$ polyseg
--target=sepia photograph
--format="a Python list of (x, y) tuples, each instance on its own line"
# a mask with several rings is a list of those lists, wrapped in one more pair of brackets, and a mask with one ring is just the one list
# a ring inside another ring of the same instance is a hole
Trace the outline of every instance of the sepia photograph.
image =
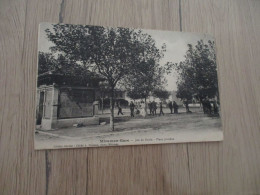
[(223, 140), (223, 132), (221, 128), (221, 114), (216, 57), (215, 40), (213, 36), (205, 34), (182, 32), (114, 27), (62, 24), (41, 23), (39, 27), (38, 44), (38, 61), (36, 107), (35, 149), (50, 149), (131, 145), (219, 141)]

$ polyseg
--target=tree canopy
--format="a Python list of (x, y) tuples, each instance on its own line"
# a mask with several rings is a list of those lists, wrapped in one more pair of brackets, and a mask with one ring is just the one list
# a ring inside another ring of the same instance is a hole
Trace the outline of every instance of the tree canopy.
[(51, 71), (56, 70), (57, 66), (57, 61), (51, 53), (49, 53), (39, 52), (38, 57), (38, 75), (45, 73), (49, 71)]
[[(129, 83), (135, 83), (135, 78), (140, 78), (147, 73), (146, 79), (148, 81), (141, 84), (151, 87), (155, 84), (152, 80), (157, 78), (153, 74), (161, 71), (158, 65), (159, 62), (162, 57), (165, 50), (165, 45), (160, 49), (157, 48), (155, 42), (152, 37), (141, 30), (137, 30), (126, 28), (122, 28), (102, 27), (98, 26), (57, 24), (58, 25), (53, 25), (53, 29), (47, 29), (46, 31), (48, 39), (54, 43), (54, 45), (51, 50), (60, 54), (70, 61), (90, 71), (98, 73), (101, 76), (108, 82), (111, 92), (111, 118), (110, 122), (112, 130), (113, 128), (113, 109), (114, 111), (113, 98), (114, 90), (120, 81), (128, 79)], [(128, 85), (124, 81), (126, 88), (130, 89)], [(151, 72), (151, 75), (145, 71)], [(151, 91), (149, 89), (145, 91)]]
[(161, 56), (161, 52), (155, 45), (155, 43), (151, 36), (141, 31), (127, 28), (118, 28), (94, 26), (72, 25), (53, 25), (53, 29), (48, 29), (46, 30), (48, 38), (56, 45), (51, 48), (52, 51), (61, 52), (64, 56), (72, 61), (76, 61), (79, 62), (90, 70), (97, 72), (105, 78), (109, 82), (110, 86), (114, 88), (119, 80), (123, 78), (138, 67), (137, 64), (148, 59), (152, 59), (158, 62)]
[(139, 67), (135, 69), (139, 71), (134, 71), (132, 72), (123, 80), (125, 89), (128, 93), (128, 96), (133, 99), (145, 99), (150, 95), (153, 93), (154, 89), (162, 87), (166, 84), (166, 81), (164, 76), (165, 72), (165, 68), (161, 66), (152, 59), (151, 59), (146, 62), (144, 61), (135, 65)]
[(85, 68), (81, 65), (74, 61), (67, 58), (63, 55), (59, 53), (55, 58), (53, 54), (49, 53), (39, 52), (38, 57), (39, 68), (38, 69), (38, 75), (40, 76), (45, 75), (47, 76), (49, 74), (54, 75), (53, 80), (54, 83), (58, 82), (65, 84), (70, 83), (70, 85), (76, 85), (80, 86), (91, 85), (95, 84), (103, 79), (93, 72), (92, 72)]
[(197, 99), (199, 102), (206, 98), (212, 98), (216, 96), (218, 97), (218, 90), (217, 71), (215, 49), (215, 43), (212, 41), (208, 41), (208, 43), (204, 43), (203, 40), (199, 40), (195, 46), (188, 44), (188, 49), (185, 56), (185, 60), (179, 63), (175, 64), (175, 68), (178, 74), (177, 89), (177, 97), (185, 101), (189, 101), (193, 98)]
[(153, 91), (153, 95), (158, 98), (162, 101), (167, 100), (165, 99), (169, 98), (170, 94), (167, 90), (163, 89), (157, 89)]

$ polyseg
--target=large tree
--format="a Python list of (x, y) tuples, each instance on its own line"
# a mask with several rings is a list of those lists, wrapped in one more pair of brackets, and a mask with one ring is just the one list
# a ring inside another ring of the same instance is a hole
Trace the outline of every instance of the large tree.
[(47, 72), (56, 70), (57, 68), (57, 63), (55, 62), (57, 62), (53, 55), (50, 53), (39, 52), (38, 57), (38, 75), (40, 75)]
[(160, 58), (163, 57), (163, 53), (165, 49), (165, 48), (164, 44), (160, 52), (160, 56), (156, 56), (158, 57), (158, 59), (154, 58), (147, 59), (147, 60), (137, 64), (135, 70), (139, 70), (137, 71), (133, 71), (127, 76), (125, 80), (123, 80), (125, 89), (126, 89), (128, 96), (133, 99), (144, 99), (145, 105), (145, 113), (147, 114), (146, 100), (153, 92), (156, 88), (162, 88), (166, 83), (166, 81), (164, 75), (166, 71), (165, 67), (161, 66), (159, 63)]
[(181, 99), (183, 102), (185, 106), (187, 114), (188, 113), (190, 112), (189, 107), (189, 103), (193, 102), (192, 101), (193, 96), (192, 91), (189, 85), (186, 84), (188, 83), (183, 82), (179, 82), (181, 83), (177, 83), (178, 91), (177, 89), (176, 97)]
[(177, 89), (177, 97), (182, 99), (186, 105), (193, 97), (202, 103), (206, 98), (212, 98), (218, 96), (218, 90), (217, 71), (215, 49), (215, 45), (213, 41), (208, 41), (208, 43), (204, 43), (203, 40), (199, 40), (195, 46), (188, 44), (188, 49), (185, 56), (185, 60), (179, 63), (175, 64), (175, 68), (178, 74)]
[(110, 90), (110, 112), (111, 110), (110, 123), (111, 129), (114, 130), (114, 91), (119, 81), (123, 79), (133, 71), (136, 71), (137, 64), (150, 58), (158, 60), (161, 56), (160, 51), (155, 45), (155, 43), (151, 36), (144, 33), (140, 30), (136, 30), (125, 28), (118, 28), (77, 25), (62, 25), (53, 25), (53, 29), (46, 29), (47, 37), (56, 45), (51, 48), (52, 50), (60, 53), (70, 60), (78, 63), (90, 70), (99, 74), (108, 82)]

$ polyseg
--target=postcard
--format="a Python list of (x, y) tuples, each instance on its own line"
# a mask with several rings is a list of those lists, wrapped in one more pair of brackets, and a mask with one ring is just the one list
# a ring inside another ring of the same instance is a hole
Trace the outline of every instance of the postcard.
[(215, 40), (212, 36), (204, 34), (155, 30), (83, 25), (41, 23), (39, 27), (38, 50), (38, 63), (36, 107), (35, 149), (52, 149), (107, 146), (113, 146), (194, 142), (219, 141), (223, 140), (223, 132), (221, 128), (221, 115), (216, 58)]

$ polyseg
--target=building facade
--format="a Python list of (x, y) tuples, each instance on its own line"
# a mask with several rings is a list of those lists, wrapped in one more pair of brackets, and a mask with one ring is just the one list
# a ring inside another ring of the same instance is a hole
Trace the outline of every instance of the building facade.
[(78, 124), (89, 125), (99, 124), (99, 119), (98, 115), (99, 109), (99, 103), (96, 98), (99, 88), (98, 89), (99, 78), (83, 83), (75, 85), (74, 79), (75, 81), (78, 78), (70, 78), (70, 79), (59, 76), (48, 73), (49, 74), (40, 75), (38, 78), (37, 96), (36, 105), (36, 123), (40, 129), (45, 130), (51, 130), (59, 128), (70, 127), (74, 124)]

